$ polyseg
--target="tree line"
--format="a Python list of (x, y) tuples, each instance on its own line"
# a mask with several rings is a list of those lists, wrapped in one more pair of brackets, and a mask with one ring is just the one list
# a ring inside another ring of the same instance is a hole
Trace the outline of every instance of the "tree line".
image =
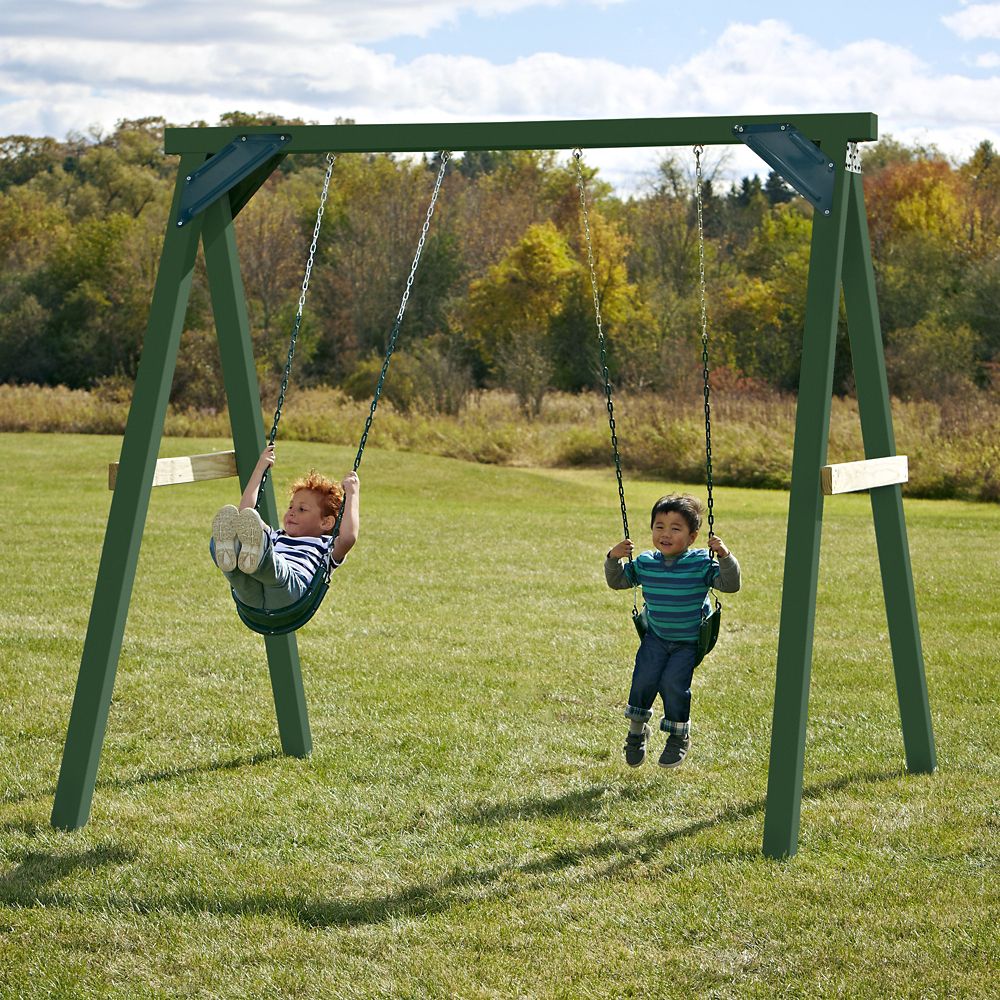
[[(601, 385), (601, 369), (575, 162), (547, 151), (485, 151), (456, 156), (448, 169), (414, 284), (387, 393), (397, 406), (457, 413), (475, 388), (497, 386), (514, 391), (527, 414), (537, 413), (547, 391), (588, 391)], [(162, 153), (163, 119), (120, 121), (114, 132), (56, 138), (11, 136), (0, 139), (0, 381), (126, 391), (135, 377), (178, 160)], [(985, 140), (965, 162), (952, 162), (935, 150), (885, 139), (863, 149), (865, 192), (891, 392), (904, 399), (941, 399), (989, 388), (1000, 370), (1000, 157)], [(350, 153), (336, 162), (299, 342), (295, 378), (299, 384), (338, 386), (360, 398), (373, 390), (439, 166), (437, 160)], [(624, 198), (586, 166), (589, 218), (609, 367), (617, 388), (660, 392), (701, 377), (699, 264), (692, 156), (679, 152), (661, 161), (640, 191)], [(712, 363), (745, 383), (795, 391), (801, 350), (812, 209), (773, 173), (726, 186), (708, 169), (702, 190)], [(259, 376), (266, 394), (274, 390), (283, 367), (324, 172), (323, 156), (288, 156), (237, 218), (237, 235)], [(172, 393), (175, 405), (216, 409), (224, 403), (207, 283), (198, 261)], [(837, 347), (835, 391), (851, 393), (850, 358), (843, 321)], [(277, 124), (268, 115), (224, 115), (222, 125)]]

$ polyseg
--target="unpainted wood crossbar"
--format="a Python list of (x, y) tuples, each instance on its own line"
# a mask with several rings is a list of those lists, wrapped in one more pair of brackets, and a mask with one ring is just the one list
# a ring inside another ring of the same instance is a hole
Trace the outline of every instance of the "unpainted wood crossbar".
[[(214, 453), (183, 457), (157, 459), (152, 486), (158, 486), (179, 484), (237, 476), (236, 460), (234, 451)], [(118, 475), (119, 463), (109, 463), (109, 489), (114, 491)]]
[(824, 495), (830, 495), (867, 490), (874, 488), (905, 483), (908, 481), (908, 456), (902, 455), (828, 465), (821, 468), (821, 487)]

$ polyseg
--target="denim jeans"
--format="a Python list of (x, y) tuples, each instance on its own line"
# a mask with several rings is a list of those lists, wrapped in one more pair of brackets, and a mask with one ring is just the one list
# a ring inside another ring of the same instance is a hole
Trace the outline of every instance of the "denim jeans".
[[(242, 602), (253, 607), (272, 610), (287, 607), (303, 596), (308, 589), (310, 581), (292, 571), (287, 560), (274, 553), (269, 537), (264, 534), (264, 550), (258, 568), (252, 573), (248, 574), (237, 568), (231, 571), (223, 571), (233, 590)], [(210, 539), (209, 549), (213, 560), (217, 564), (214, 547), (214, 539)], [(237, 556), (241, 548), (238, 538), (235, 542)]]
[(626, 713), (627, 718), (645, 722), (652, 718), (652, 707), (658, 693), (663, 701), (664, 715), (659, 727), (664, 731), (681, 736), (688, 736), (690, 725), (691, 683), (696, 663), (697, 643), (670, 642), (657, 636), (650, 630), (644, 636), (637, 651)]

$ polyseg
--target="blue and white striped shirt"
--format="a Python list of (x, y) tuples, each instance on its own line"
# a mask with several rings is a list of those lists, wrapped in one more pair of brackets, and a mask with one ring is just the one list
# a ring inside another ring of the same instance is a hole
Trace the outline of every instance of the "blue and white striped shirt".
[[(291, 537), (282, 530), (270, 529), (270, 540), (275, 558), (283, 559), (293, 574), (307, 582), (311, 581), (318, 569), (324, 564), (333, 543), (332, 535)], [(338, 567), (340, 563), (332, 562), (334, 568)]]

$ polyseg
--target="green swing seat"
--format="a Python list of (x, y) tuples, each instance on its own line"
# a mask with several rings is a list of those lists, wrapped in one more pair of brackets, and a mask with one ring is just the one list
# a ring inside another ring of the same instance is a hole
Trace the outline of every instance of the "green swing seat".
[[(697, 644), (697, 654), (695, 663), (696, 667), (715, 646), (718, 638), (721, 624), (722, 606), (718, 599), (714, 597), (714, 607), (710, 607), (708, 611), (703, 613)], [(642, 609), (634, 608), (632, 613), (634, 625), (641, 640), (648, 631), (648, 615), (647, 608), (644, 603)]]
[[(573, 154), (576, 160), (577, 178), (595, 313), (596, 326), (608, 413), (612, 448), (625, 538), (629, 539), (629, 531), (620, 457), (615, 426), (613, 395), (600, 307), (600, 294), (594, 259), (587, 206), (586, 184), (582, 167), (582, 150), (576, 149)], [(696, 145), (696, 195), (701, 311), (701, 332), (704, 390), (706, 457), (706, 482), (708, 498), (708, 526), (710, 539), (714, 532), (709, 365), (705, 265), (704, 226), (702, 196), (703, 189), (701, 156), (703, 148)], [(713, 592), (714, 605), (703, 611), (697, 644), (696, 667), (715, 646), (720, 632), (722, 605)], [(632, 611), (633, 623), (641, 641), (649, 629), (647, 608), (645, 602), (640, 610), (634, 603)]]
[[(261, 609), (242, 602), (233, 589), (232, 596), (239, 617), (247, 628), (262, 636), (275, 636), (294, 632), (311, 620), (319, 608), (329, 588), (333, 567), (332, 559), (333, 541), (324, 565), (318, 568), (305, 594), (291, 605), (276, 609)], [(402, 323), (407, 302), (450, 156), (449, 151), (442, 151), (440, 164), (415, 255), (413, 259), (400, 306), (391, 330), (382, 367), (352, 469), (358, 470)], [(327, 166), (301, 293), (294, 321), (276, 409), (268, 441), (274, 444), (293, 361), (329, 187), (335, 156), (327, 156)], [(334, 542), (338, 536), (344, 509), (342, 504), (332, 534)], [(265, 470), (258, 492), (258, 498), (268, 475)]]
[(276, 609), (262, 609), (243, 603), (233, 590), (232, 595), (238, 615), (246, 627), (258, 634), (266, 636), (282, 635), (295, 631), (307, 623), (314, 615), (319, 608), (329, 588), (330, 580), (330, 566), (328, 560), (326, 566), (319, 566), (305, 594), (291, 605)]

